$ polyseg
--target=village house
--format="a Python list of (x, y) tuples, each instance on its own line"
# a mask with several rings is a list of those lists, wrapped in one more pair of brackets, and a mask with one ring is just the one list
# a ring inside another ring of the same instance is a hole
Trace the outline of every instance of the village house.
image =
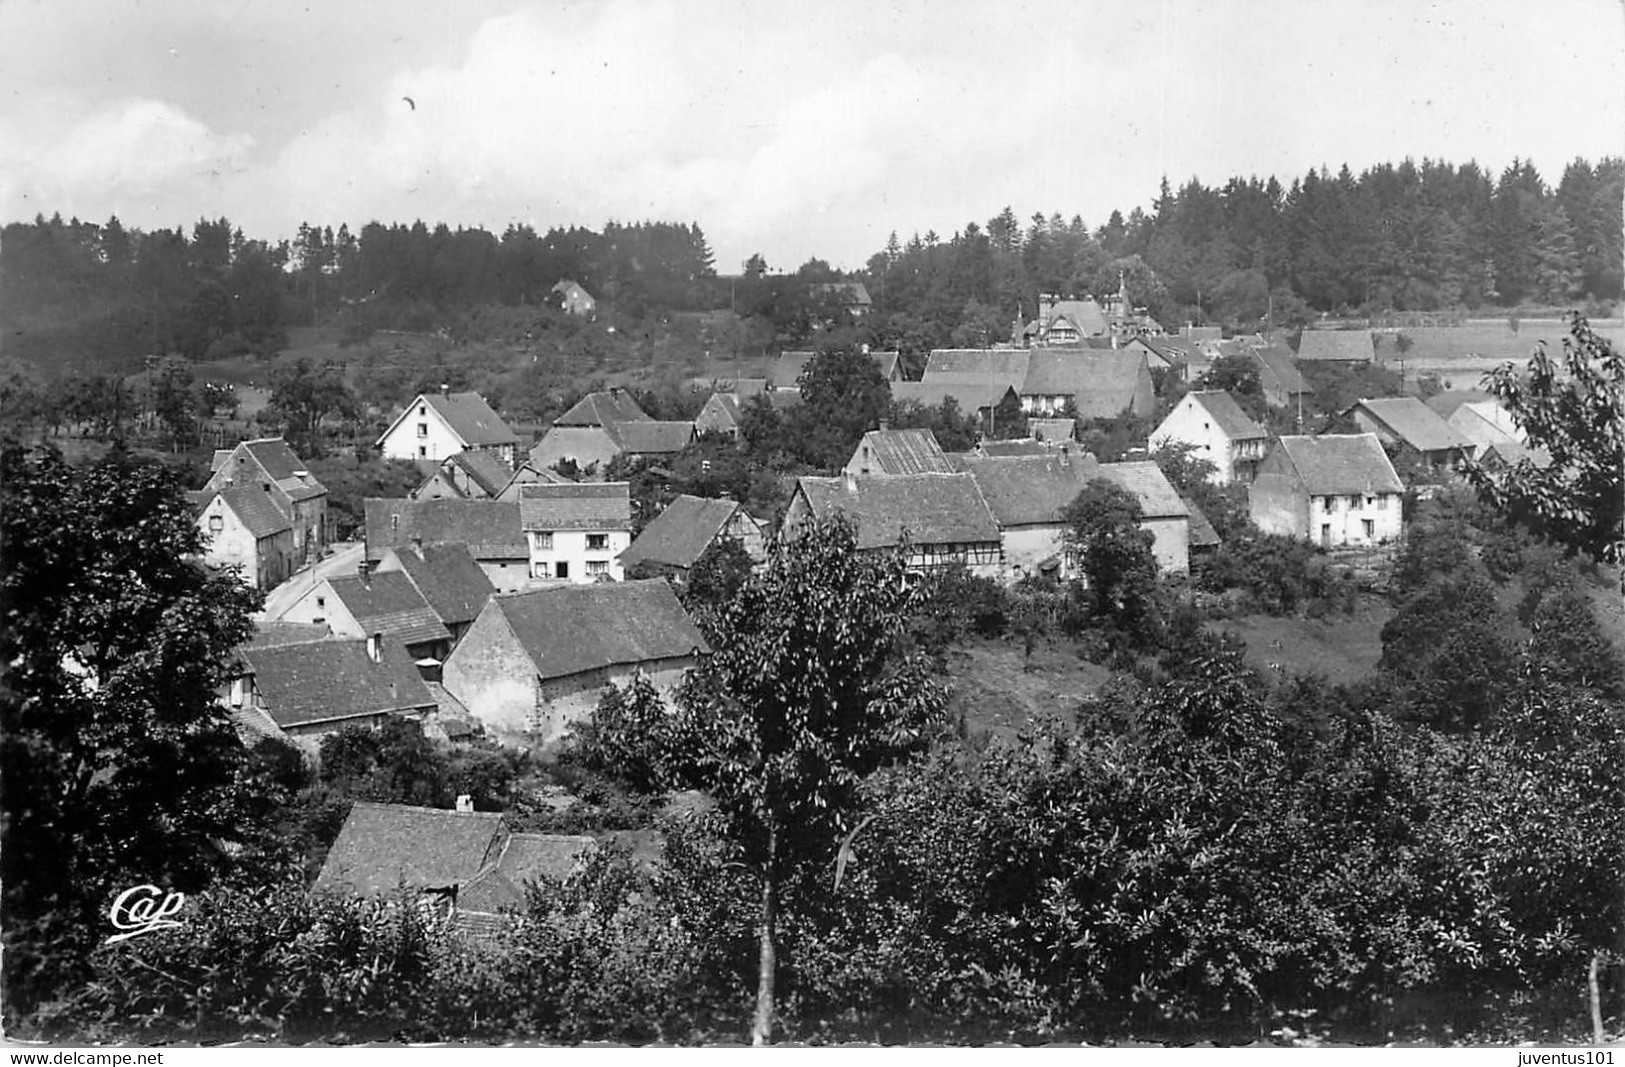
[(652, 461), (673, 457), (692, 444), (697, 435), (694, 422), (685, 421), (652, 420), (613, 424), (608, 429), (621, 454), (630, 460)]
[(439, 393), (422, 393), (406, 406), (376, 443), (384, 457), (436, 464), (462, 451), (490, 450), (512, 469), (518, 437), (477, 392), (452, 393), (443, 385)]
[(815, 297), (836, 302), (853, 318), (863, 318), (872, 310), (873, 302), (866, 286), (860, 282), (831, 282), (829, 283), (815, 283), (810, 290)]
[[(818, 353), (812, 351), (783, 351), (776, 360), (769, 379), (773, 391), (799, 391), (801, 379)], [(895, 351), (871, 352), (865, 347), (862, 351), (873, 360), (883, 379), (890, 383), (902, 381), (900, 354)]]
[(1429, 467), (1450, 467), (1472, 453), (1473, 443), (1415, 396), (1361, 399), (1342, 416), (1357, 432), (1375, 434), (1381, 443), (1402, 461), (1419, 463)]
[(488, 450), (464, 450), (444, 460), (409, 496), (416, 500), (453, 498), (458, 499), (497, 499), (504, 487), (508, 485), (515, 475), (514, 469), (495, 452)]
[(371, 498), (364, 501), (366, 559), (373, 564), (382, 561), (386, 549), (462, 543), (497, 592), (514, 592), (530, 587), (530, 550), (521, 523), (519, 502), (450, 499), (417, 501), (389, 498)]
[(601, 469), (623, 451), (617, 430), (628, 423), (653, 421), (626, 390), (618, 388), (590, 393), (558, 418), (529, 453), (530, 463), (539, 469), (554, 469), (561, 461), (568, 460), (583, 469), (595, 466)]
[(882, 424), (881, 429), (864, 433), (843, 472), (860, 475), (886, 474), (951, 473), (954, 469), (938, 444), (934, 434), (928, 429), (891, 430)]
[(331, 538), (327, 509), (328, 491), (281, 437), (246, 440), (229, 450), (218, 450), (214, 453), (210, 477), (203, 489), (205, 496), (230, 488), (259, 486), (288, 521), (292, 539), (292, 569), (319, 557)]
[(444, 543), (384, 549), (381, 560), (373, 570), (374, 576), (401, 573), (407, 577), (450, 634), (452, 647), (461, 639), (495, 589), (463, 543)]
[(450, 650), (452, 635), (406, 573), (399, 571), (373, 574), (366, 567), (363, 574), (330, 577), (315, 584), (279, 615), (279, 621), (310, 624), (325, 624), (336, 636), (358, 638), (379, 634), (403, 646), (416, 661), (441, 661)]
[(469, 797), (463, 796), (454, 810), (360, 801), (353, 803), (313, 885), (315, 891), (353, 896), (395, 898), (403, 889), (421, 894), (439, 916), (451, 918), (460, 928), (477, 933), (489, 931), (504, 912), (524, 910), (528, 885), (545, 879), (566, 880), (597, 845), (592, 837), (510, 832), (501, 813), (474, 811)]
[(726, 392), (712, 393), (694, 421), (695, 434), (718, 433), (733, 437), (738, 437), (743, 409), (759, 395), (773, 410), (781, 413), (800, 403), (799, 391), (793, 390), (757, 391), (750, 393)]
[(504, 502), (514, 502), (518, 500), (521, 486), (529, 484), (572, 484), (572, 480), (551, 469), (537, 466), (529, 458), (522, 460), (509, 479), (495, 496), (496, 500)]
[(1208, 461), (1214, 468), (1208, 480), (1220, 485), (1249, 480), (1263, 458), (1268, 435), (1265, 430), (1244, 413), (1233, 397), (1226, 391), (1195, 391), (1186, 394), (1152, 433), (1150, 439), (1153, 447), (1174, 443), (1189, 445), (1194, 449), (1193, 457)]
[(766, 538), (762, 525), (733, 500), (703, 498), (684, 494), (678, 496), (646, 526), (619, 559), (620, 567), (628, 574), (638, 567), (645, 576), (667, 576), (685, 582), (689, 571), (708, 548), (725, 538), (736, 540), (755, 565), (766, 559)]
[(1077, 345), (1087, 338), (1109, 336), (1111, 326), (1104, 310), (1095, 299), (1061, 299), (1057, 294), (1040, 294), (1037, 318), (1027, 325), (1023, 331), (1023, 340), (1033, 346)]
[(203, 562), (212, 567), (240, 567), (243, 582), (253, 587), (268, 590), (280, 584), (291, 575), (296, 558), (292, 524), (269, 493), (258, 484), (252, 483), (205, 493), (205, 501), (196, 521), (203, 538)]
[(1124, 351), (1137, 352), (1144, 357), (1148, 370), (1170, 372), (1183, 378), (1183, 369), (1190, 357), (1190, 347), (1179, 338), (1165, 335), (1141, 335), (1130, 340), (1123, 347)]
[(855, 524), (859, 551), (895, 549), (906, 534), (909, 544), (908, 566), (919, 571), (960, 563), (979, 576), (998, 577), (1001, 560), (1000, 528), (973, 476), (967, 473), (937, 473), (863, 476), (848, 473), (835, 477), (800, 477), (784, 516), (780, 535), (793, 540), (804, 526), (845, 513)]
[(993, 457), (1039, 457), (1055, 454), (1068, 446), (1069, 442), (1049, 442), (1030, 437), (1000, 439), (984, 438), (978, 441), (971, 454)]
[(585, 583), (603, 580), (619, 580), (624, 576), (617, 556), (630, 546), (632, 526), (629, 482), (556, 485), (536, 484), (521, 487), (519, 501), (521, 526), (528, 544), (530, 578), (537, 580), (552, 580)]
[(1296, 357), (1298, 362), (1373, 363), (1375, 358), (1375, 347), (1370, 333), (1365, 330), (1310, 330), (1303, 331)]
[(1297, 408), (1314, 395), (1314, 390), (1297, 368), (1295, 356), (1288, 347), (1278, 344), (1249, 347), (1248, 353), (1258, 374), (1261, 390), (1267, 404), (1279, 408)]
[(892, 386), (893, 404), (915, 404), (923, 408), (940, 408), (951, 399), (961, 416), (972, 417), (990, 434), (996, 430), (996, 412), (1007, 406), (1019, 409), (1020, 399), (1014, 387), (1008, 382), (987, 380), (979, 376), (943, 375), (932, 381), (900, 382)]
[(315, 751), (323, 735), (348, 727), (378, 727), (393, 716), (424, 720), (439, 707), (405, 648), (376, 634), (360, 640), (333, 638), (297, 643), (246, 646), (236, 653), (239, 665), (221, 698), (235, 719), (248, 715), (269, 720), (279, 733), (309, 752)]
[(1101, 464), (1100, 474), (1134, 495), (1140, 504), (1142, 515), (1140, 527), (1153, 535), (1152, 551), (1160, 572), (1179, 574), (1189, 571), (1189, 510), (1154, 461)]
[(594, 318), (597, 302), (583, 287), (573, 280), (565, 279), (554, 284), (548, 292), (558, 297), (561, 310), (571, 315), (588, 318)]
[(1219, 547), (1222, 542), (1220, 536), (1206, 516), (1189, 497), (1181, 496), (1181, 500), (1188, 512), (1188, 550), (1191, 557), (1208, 554)]
[(1101, 477), (1100, 465), (1090, 453), (1059, 448), (1048, 455), (1003, 457), (971, 454), (953, 456), (955, 466), (971, 474), (998, 524), (1002, 548), (1003, 578), (1007, 583), (1040, 574), (1068, 581), (1077, 575), (1075, 562), (1066, 549), (1063, 511), (1081, 494), (1091, 479)]
[[(1022, 410), (1030, 416), (1046, 418), (1061, 415), (1071, 405), (1081, 419), (1107, 419), (1126, 414), (1149, 418), (1156, 406), (1154, 387), (1142, 355), (1126, 349), (1112, 350), (1073, 349), (993, 350), (938, 349), (930, 353), (921, 384), (940, 388), (978, 386), (993, 392), (1012, 387), (1019, 394)], [(894, 386), (894, 400), (904, 395)]]
[(626, 685), (640, 672), (664, 697), (676, 686), (697, 655), (709, 649), (665, 579), (556, 586), (492, 598), (444, 666), (444, 685), (488, 730), (500, 736), (542, 744), (558, 741), (570, 724), (589, 718), (607, 684)]
[(1265, 532), (1308, 540), (1323, 547), (1370, 546), (1395, 541), (1401, 536), (1404, 486), (1375, 433), (1349, 435), (1282, 436), (1267, 455), (1249, 489), (1249, 513), (1254, 524)]

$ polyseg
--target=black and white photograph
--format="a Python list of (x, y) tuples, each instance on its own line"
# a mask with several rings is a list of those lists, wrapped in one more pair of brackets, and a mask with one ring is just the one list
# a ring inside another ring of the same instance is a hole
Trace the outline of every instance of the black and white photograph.
[(907, 1048), (1153, 1050), (1210, 1059), (1239, 1050), (1483, 1049), (1494, 1063), (1610, 1065), (1625, 1042), (1625, 0), (0, 0), (0, 1040), (12, 1062), (154, 1067), (264, 1048), (421, 1059), (505, 1049)]

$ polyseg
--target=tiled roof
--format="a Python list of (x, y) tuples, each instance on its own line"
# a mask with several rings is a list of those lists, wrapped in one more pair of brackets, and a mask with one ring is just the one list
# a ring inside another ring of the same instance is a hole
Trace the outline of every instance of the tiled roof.
[(950, 472), (954, 469), (948, 462), (933, 433), (928, 429), (871, 430), (864, 434), (856, 451), (856, 462), (869, 468), (867, 473), (886, 474), (911, 474), (935, 472)]
[(211, 473), (219, 470), (231, 457), (233, 449), (215, 449), (212, 456), (210, 469)]
[(816, 519), (826, 519), (839, 512), (847, 514), (856, 521), (858, 547), (865, 549), (895, 546), (906, 531), (913, 545), (982, 543), (999, 540), (998, 525), (973, 476), (968, 473), (930, 473), (911, 475), (879, 475), (799, 478), (798, 485)]
[(865, 285), (860, 282), (835, 282), (815, 284), (813, 288), (815, 292), (844, 298), (849, 305), (868, 307), (872, 305), (872, 301)]
[(663, 578), (639, 581), (609, 582), (551, 587), (499, 597), (493, 601), (532, 660), (540, 677), (548, 680), (607, 667), (683, 657), (708, 649), (705, 640)]
[(1355, 405), (1355, 409), (1363, 409), (1372, 417), (1387, 427), (1409, 446), (1421, 452), (1430, 452), (1471, 447), (1471, 442), (1454, 427), (1414, 396), (1362, 399)]
[(516, 833), (508, 836), (496, 861), (467, 881), (458, 894), (458, 910), (493, 913), (505, 908), (521, 908), (525, 902), (525, 884), (547, 878), (562, 880), (569, 877), (583, 857), (596, 847), (595, 839), (587, 836)]
[(539, 466), (527, 458), (520, 462), (509, 481), (501, 489), (495, 498), (505, 501), (517, 501), (519, 489), (522, 485), (539, 483), (552, 484), (571, 484), (571, 479), (549, 468)]
[(1191, 344), (1182, 338), (1164, 335), (1143, 335), (1135, 339), (1171, 363), (1188, 359), (1191, 353)]
[(1188, 517), (1189, 510), (1155, 462), (1144, 461), (1100, 465), (1101, 476), (1110, 479), (1134, 494), (1139, 500), (1144, 517), (1148, 519)]
[(1479, 445), (1502, 439), (1523, 440), (1526, 436), (1509, 411), (1494, 400), (1464, 402), (1447, 420), (1451, 426), (1474, 443)]
[(1333, 361), (1372, 362), (1374, 358), (1374, 347), (1370, 333), (1364, 330), (1306, 330), (1302, 333), (1297, 357), (1298, 361)]
[(1545, 469), (1551, 465), (1552, 459), (1549, 450), (1542, 448), (1531, 449), (1525, 444), (1516, 440), (1507, 440), (1493, 443), (1485, 447), (1483, 455), (1479, 457), (1481, 461), (1493, 454), (1497, 459), (1510, 466), (1517, 466), (1522, 460), (1527, 459), (1538, 469)]
[(1221, 543), (1221, 539), (1214, 527), (1193, 501), (1186, 497), (1180, 497), (1189, 512), (1188, 547), (1194, 548), (1211, 547)]
[(1062, 511), (1082, 492), (1090, 480), (1101, 476), (1101, 467), (1093, 456), (1085, 452), (1070, 450), (1064, 456), (1058, 453), (1041, 456), (981, 456), (970, 454), (955, 458), (957, 466), (973, 475), (994, 516), (1002, 526), (1060, 523)]
[(282, 437), (247, 440), (239, 446), (251, 453), (273, 480), (280, 482), (297, 477), (296, 471), (308, 470), (306, 464), (301, 461)]
[(471, 448), (518, 444), (518, 437), (477, 392), (456, 393), (424, 393), (420, 399), (437, 412), (464, 443)]
[(605, 426), (615, 423), (649, 420), (650, 418), (624, 389), (613, 389), (589, 394), (552, 423), (556, 426)]
[(739, 378), (733, 384), (732, 390), (727, 391), (737, 398), (747, 398), (767, 391), (769, 380), (765, 378)]
[(1210, 341), (1218, 341), (1222, 339), (1222, 328), (1215, 326), (1186, 326), (1180, 330), (1179, 337), (1189, 342), (1198, 344)]
[(734, 501), (702, 498), (685, 494), (677, 497), (653, 520), (649, 523), (618, 559), (624, 568), (638, 563), (649, 562), (684, 568), (690, 567), (723, 530), (740, 505)]
[(1309, 436), (1283, 435), (1278, 444), (1311, 495), (1351, 495), (1371, 492), (1402, 493), (1404, 487), (1376, 436), (1367, 434)]
[(975, 450), (977, 454), (992, 457), (1040, 457), (1056, 453), (1064, 442), (1053, 443), (1040, 441), (1035, 438), (1021, 439), (984, 439), (977, 444)]
[(273, 498), (258, 485), (242, 485), (224, 489), (219, 494), (230, 509), (257, 540), (267, 538), (291, 529), (291, 523), (277, 506)]
[(982, 349), (937, 349), (930, 353), (921, 380), (927, 383), (939, 380), (963, 381), (967, 378), (943, 378), (944, 375), (971, 376), (985, 382), (1006, 381), (1019, 389), (1026, 378), (1032, 351), (1021, 349), (992, 350)]
[(326, 624), (312, 624), (275, 620), (255, 619), (255, 631), (247, 643), (247, 647), (272, 647), (289, 644), (299, 644), (326, 639), (332, 635)]
[(1020, 388), (1021, 396), (1047, 396), (1060, 395), (1073, 397), (1080, 416), (1087, 418), (1109, 418), (1117, 416), (1132, 405), (1141, 384), (1141, 376), (1147, 373), (1143, 358), (1138, 353), (1120, 350), (1110, 351), (1077, 350), (1063, 351), (1039, 349), (1032, 352), (1027, 375)]
[(1243, 412), (1236, 400), (1226, 391), (1216, 390), (1190, 392), (1194, 403), (1199, 404), (1231, 441), (1263, 438), (1268, 436), (1267, 432)]
[(974, 416), (979, 410), (996, 407), (1003, 402), (1007, 394), (1014, 395), (1013, 386), (1007, 382), (990, 382), (983, 380), (963, 380), (966, 376), (945, 375), (934, 381), (892, 383), (891, 389), (892, 401), (897, 404), (912, 403), (931, 408), (940, 407), (948, 397), (954, 398), (961, 416)]
[(366, 578), (355, 575), (328, 578), (328, 583), (335, 596), (340, 599), (366, 633), (382, 633), (406, 646), (450, 639), (450, 634), (434, 610), (403, 571), (373, 573)]
[(288, 740), (287, 734), (264, 712), (256, 707), (246, 706), (230, 709), (229, 716), (243, 745), (251, 747), (262, 740), (271, 739), (284, 741)]
[(392, 549), (395, 560), (439, 618), (448, 626), (472, 621), (494, 593), (493, 587), (464, 544), (450, 543)]
[(1048, 321), (1043, 325), (1052, 330), (1058, 319), (1069, 319), (1083, 336), (1106, 334), (1109, 328), (1104, 312), (1097, 301), (1091, 300), (1065, 300), (1057, 302), (1050, 310)]
[(1035, 439), (1047, 442), (1068, 442), (1074, 439), (1076, 420), (1064, 418), (1030, 418), (1028, 424), (1029, 431)]
[(465, 885), (493, 862), (504, 823), (499, 813), (468, 812), (356, 801), (328, 854), (314, 888), (368, 895), (391, 895), (401, 886), (419, 889), (445, 889)]
[(1495, 402), (1494, 396), (1486, 391), (1474, 390), (1457, 390), (1438, 393), (1424, 401), (1427, 407), (1443, 418), (1449, 420), (1463, 404), (1479, 402)]
[(639, 420), (628, 422), (609, 424), (605, 428), (615, 442), (625, 452), (644, 455), (673, 454), (681, 451), (693, 441), (695, 434), (693, 422), (673, 421)]
[(632, 526), (629, 482), (612, 483), (530, 484), (519, 487), (520, 526), (527, 531), (589, 530), (593, 531), (630, 530)]
[(1273, 386), (1287, 395), (1304, 394), (1313, 394), (1314, 390), (1303, 377), (1296, 367), (1294, 354), (1282, 345), (1270, 345), (1250, 349), (1258, 365), (1258, 370), (1262, 383), (1267, 387)]
[(521, 526), (518, 501), (477, 501), (450, 499), (417, 501), (373, 498), (365, 501), (366, 539), (368, 559), (380, 559), (383, 548), (410, 545), (415, 537), (425, 544), (464, 543), (476, 560), (529, 559), (529, 549)]
[(398, 643), (385, 639), (379, 662), (374, 663), (367, 654), (367, 640), (330, 639), (306, 643), (243, 649), (240, 654), (254, 672), (254, 681), (267, 713), (281, 727), (433, 707), (434, 703), (410, 657)]
[(486, 449), (469, 449), (454, 454), (447, 462), (459, 466), (482, 491), (486, 498), (495, 498), (512, 478), (514, 471), (497, 451)]

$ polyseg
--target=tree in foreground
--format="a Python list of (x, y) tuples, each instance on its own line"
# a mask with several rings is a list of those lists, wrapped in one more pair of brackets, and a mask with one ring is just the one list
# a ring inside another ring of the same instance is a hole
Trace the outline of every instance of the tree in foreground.
[(775, 994), (777, 897), (782, 880), (796, 865), (832, 855), (837, 837), (852, 830), (848, 822), (859, 784), (872, 770), (913, 750), (945, 704), (945, 692), (931, 678), (928, 660), (904, 647), (913, 594), (901, 552), (858, 553), (854, 526), (839, 518), (812, 526), (776, 551), (765, 570), (751, 577), (716, 624), (711, 653), (701, 658), (680, 694), (682, 780), (709, 791), (732, 822), (749, 863), (760, 873), (759, 983), (751, 1040), (760, 1045), (771, 1039)]
[(1560, 364), (1549, 356), (1543, 343), (1536, 348), (1523, 374), (1507, 363), (1487, 375), (1487, 387), (1511, 413), (1531, 449), (1545, 448), (1552, 462), (1542, 469), (1526, 458), (1513, 467), (1494, 472), (1469, 463), (1465, 472), (1482, 499), (1505, 513), (1514, 522), (1569, 550), (1609, 564), (1625, 562), (1625, 371), (1625, 358), (1604, 338), (1592, 331), (1583, 316), (1574, 314)]
[(228, 653), (248, 636), (259, 595), (230, 576), (210, 575), (195, 561), (200, 535), (173, 472), (115, 451), (93, 465), (74, 468), (53, 451), (34, 455), (12, 448), (0, 455), (0, 527), (6, 548), (0, 563), (0, 659), (7, 667), (0, 689), (0, 771), (3, 775), (4, 976), (9, 1009), (22, 1012), (72, 978), (85, 952), (105, 932), (107, 903), (121, 890), (146, 883), (190, 893), (224, 868), (246, 828), (239, 825), (241, 747), (215, 692), (228, 676)]

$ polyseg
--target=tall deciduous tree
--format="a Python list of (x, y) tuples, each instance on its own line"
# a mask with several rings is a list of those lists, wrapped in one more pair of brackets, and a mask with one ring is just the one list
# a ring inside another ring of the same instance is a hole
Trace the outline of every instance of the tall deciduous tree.
[(877, 767), (910, 751), (942, 709), (946, 693), (931, 679), (928, 661), (902, 644), (913, 598), (902, 553), (859, 554), (853, 525), (839, 518), (812, 526), (778, 549), (765, 570), (748, 580), (716, 626), (712, 652), (701, 658), (681, 693), (687, 766), (680, 769), (691, 784), (709, 790), (734, 823), (749, 862), (760, 872), (759, 981), (752, 1041), (761, 1045), (771, 1039), (775, 995), (777, 899), (781, 880), (796, 864), (833, 855), (836, 835), (853, 829), (847, 822), (860, 781)]
[(105, 928), (104, 908), (120, 890), (145, 883), (192, 892), (229, 864), (230, 842), (243, 840), (232, 800), (242, 749), (215, 692), (228, 676), (228, 654), (252, 631), (248, 613), (259, 606), (259, 595), (229, 576), (210, 575), (195, 560), (200, 538), (174, 472), (116, 451), (94, 465), (74, 469), (55, 454), (8, 449), (0, 457), (0, 525), (6, 550), (0, 560), (0, 659), (7, 667), (0, 689), (0, 767), (3, 771), (4, 972), (10, 1008), (22, 1010), (67, 980)]
[(1099, 478), (1091, 480), (1079, 495), (1062, 513), (1068, 550), (1075, 554), (1085, 581), (1092, 612), (1113, 622), (1132, 641), (1145, 644), (1155, 637), (1158, 621), (1155, 598), (1156, 570), (1152, 534), (1140, 526), (1144, 514), (1136, 496), (1108, 479)]

